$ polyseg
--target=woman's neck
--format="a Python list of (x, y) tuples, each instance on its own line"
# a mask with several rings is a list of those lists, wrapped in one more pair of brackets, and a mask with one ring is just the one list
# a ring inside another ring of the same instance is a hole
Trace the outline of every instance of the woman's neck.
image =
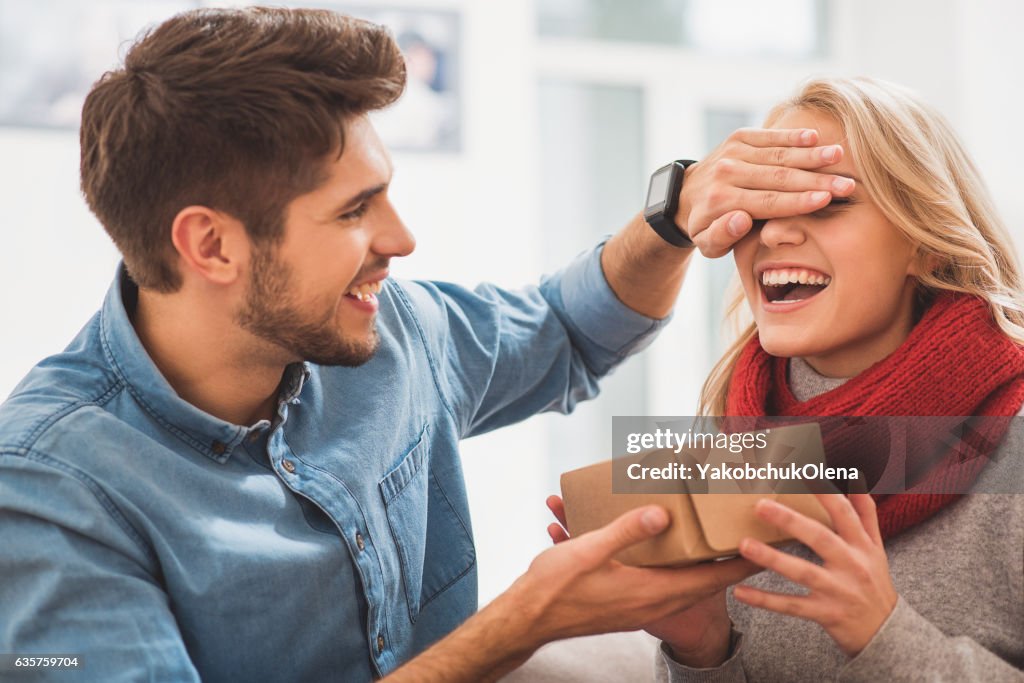
[(798, 357), (790, 358), (788, 369), (788, 381), (791, 393), (799, 401), (804, 402), (837, 388), (846, 382), (850, 378), (836, 378), (823, 375), (819, 373), (805, 360)]

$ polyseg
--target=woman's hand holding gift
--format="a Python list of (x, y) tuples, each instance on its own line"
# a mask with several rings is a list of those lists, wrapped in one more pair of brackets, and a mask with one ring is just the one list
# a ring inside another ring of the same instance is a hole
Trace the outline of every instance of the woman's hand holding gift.
[(894, 609), (898, 596), (892, 582), (879, 528), (874, 500), (867, 494), (818, 494), (818, 499), (830, 515), (835, 531), (814, 520), (770, 500), (761, 500), (754, 510), (761, 519), (781, 529), (813, 550), (824, 561), (821, 566), (785, 553), (752, 538), (742, 540), (739, 548), (743, 557), (808, 589), (807, 595), (791, 595), (772, 593), (741, 585), (734, 588), (734, 598), (746, 604), (813, 621), (822, 626), (847, 656), (854, 657), (870, 642)]

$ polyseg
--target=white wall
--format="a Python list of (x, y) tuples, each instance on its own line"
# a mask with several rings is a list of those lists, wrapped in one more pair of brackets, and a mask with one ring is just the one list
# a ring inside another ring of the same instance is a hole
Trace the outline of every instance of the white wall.
[(3, 208), (3, 247), (0, 251), (0, 389), (4, 398), (32, 365), (45, 356), (60, 351), (99, 306), (119, 259), (113, 245), (86, 207), (78, 191), (78, 138), (75, 132), (0, 128), (0, 204)]
[(1024, 43), (1020, 31), (1023, 5), (1012, 0), (987, 0), (983, 2), (960, 0), (956, 3), (953, 22), (957, 25), (956, 58), (950, 77), (958, 104), (957, 126), (995, 197), (996, 203), (1014, 238), (1020, 253), (1024, 246), (1024, 196), (1019, 185), (1022, 177), (1021, 162), (1024, 157), (1024, 140), (1020, 123), (1024, 109)]

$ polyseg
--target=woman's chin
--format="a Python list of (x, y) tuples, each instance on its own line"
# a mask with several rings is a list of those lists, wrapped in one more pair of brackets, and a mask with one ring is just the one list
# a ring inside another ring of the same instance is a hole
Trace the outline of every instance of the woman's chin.
[(759, 334), (759, 340), (762, 347), (769, 355), (777, 357), (784, 357), (788, 358), (797, 357), (805, 357), (821, 351), (821, 349), (797, 339), (787, 338), (789, 335), (782, 335), (764, 334), (763, 332)]

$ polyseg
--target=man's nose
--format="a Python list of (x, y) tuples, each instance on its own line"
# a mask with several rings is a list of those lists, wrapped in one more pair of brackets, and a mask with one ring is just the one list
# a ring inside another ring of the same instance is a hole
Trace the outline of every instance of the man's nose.
[(415, 249), (416, 241), (414, 236), (404, 223), (389, 200), (386, 205), (380, 226), (373, 243), (373, 250), (377, 253), (389, 257), (400, 257), (409, 255)]

